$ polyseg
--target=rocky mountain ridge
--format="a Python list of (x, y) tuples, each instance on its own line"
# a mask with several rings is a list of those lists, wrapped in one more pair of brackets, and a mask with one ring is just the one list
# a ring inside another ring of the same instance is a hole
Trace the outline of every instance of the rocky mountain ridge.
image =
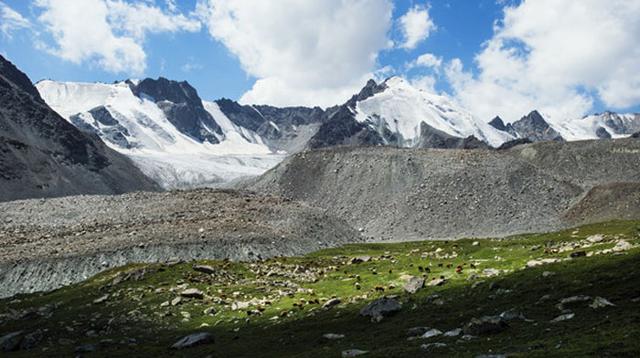
[(138, 170), (128, 158), (106, 147), (100, 139), (82, 132), (62, 118), (47, 105), (26, 75), (19, 70), (11, 63), (0, 55), (0, 147), (0, 201), (37, 197), (51, 197), (76, 194), (112, 194), (143, 190), (158, 190), (157, 185)]

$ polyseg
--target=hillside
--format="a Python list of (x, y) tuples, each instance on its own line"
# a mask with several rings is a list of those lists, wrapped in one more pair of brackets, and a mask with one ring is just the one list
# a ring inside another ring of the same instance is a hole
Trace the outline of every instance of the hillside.
[[(243, 183), (244, 187), (258, 192), (275, 194), (307, 202), (311, 205), (321, 207), (346, 219), (373, 240), (414, 240), (436, 238), (500, 236), (519, 233), (554, 230), (580, 223), (588, 223), (602, 220), (601, 214), (590, 215), (599, 208), (583, 208), (589, 205), (602, 205), (604, 201), (582, 200), (593, 187), (615, 183), (639, 183), (637, 164), (640, 159), (640, 142), (636, 139), (621, 139), (574, 142), (546, 142), (517, 146), (508, 150), (471, 150), (400, 149), (379, 147), (359, 148), (345, 147), (304, 152), (291, 157), (259, 178)], [(606, 218), (616, 218), (629, 212), (628, 208), (612, 206), (608, 211)], [(579, 211), (586, 216), (565, 215), (575, 206), (583, 206)], [(637, 217), (637, 210), (628, 214)], [(620, 189), (614, 186), (611, 191)]]
[(83, 133), (54, 112), (42, 99), (28, 77), (0, 55), (0, 137), (0, 201), (39, 197), (52, 197), (77, 194), (111, 194), (145, 190), (157, 190), (158, 186), (133, 165), (128, 158), (110, 149), (97, 137)]
[(356, 351), (364, 357), (454, 356), (475, 357), (497, 357), (636, 356), (640, 346), (636, 337), (640, 332), (640, 316), (638, 312), (640, 272), (634, 268), (640, 264), (640, 221), (592, 225), (555, 233), (527, 235), (500, 240), (431, 241), (394, 244), (361, 244), (320, 251), (303, 257), (277, 258), (254, 262), (202, 261), (130, 266), (114, 269), (75, 285), (45, 294), (24, 295), (0, 301), (0, 318), (4, 333), (0, 340), (9, 357), (58, 356), (116, 357), (123, 356), (195, 357), (352, 357)]

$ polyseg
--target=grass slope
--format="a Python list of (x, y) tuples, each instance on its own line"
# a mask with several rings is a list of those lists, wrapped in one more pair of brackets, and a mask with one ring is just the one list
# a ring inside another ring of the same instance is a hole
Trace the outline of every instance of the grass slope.
[[(215, 268), (214, 275), (195, 271), (192, 263), (129, 266), (106, 272), (79, 284), (48, 293), (26, 295), (0, 301), (0, 335), (20, 331), (42, 337), (34, 348), (7, 353), (9, 357), (73, 356), (79, 346), (90, 344), (86, 357), (207, 357), (339, 357), (343, 350), (354, 348), (368, 351), (367, 357), (459, 356), (472, 357), (483, 354), (504, 354), (517, 357), (582, 356), (638, 356), (640, 352), (640, 250), (640, 222), (609, 222), (550, 234), (524, 235), (498, 240), (433, 241), (390, 244), (362, 244), (321, 251), (300, 258), (279, 258), (256, 263), (236, 263), (220, 261), (197, 262)], [(407, 340), (407, 329), (423, 325), (445, 331), (462, 327), (474, 317), (499, 314), (508, 310), (516, 310), (532, 321), (512, 320), (504, 332), (463, 340), (460, 336)], [(400, 312), (377, 323), (358, 315), (359, 310), (367, 303), (385, 295), (396, 295), (403, 305)], [(195, 332), (212, 332), (216, 342), (180, 350), (169, 350), (170, 346), (183, 336)], [(427, 281), (443, 276), (447, 281), (443, 286), (427, 286), (414, 294), (404, 293), (403, 286), (406, 275), (425, 276)], [(586, 294), (593, 299), (572, 306), (573, 319), (556, 323), (549, 322), (562, 313), (556, 306), (562, 298)], [(186, 288), (198, 288), (206, 295), (201, 299), (183, 299), (176, 305), (169, 304)], [(595, 309), (588, 306), (599, 295), (616, 305)], [(558, 258), (559, 262), (526, 268), (527, 261)], [(328, 310), (321, 307), (333, 296), (342, 302)], [(326, 333), (345, 334), (343, 339), (329, 340), (322, 337)], [(371, 261), (351, 264), (351, 258), (370, 255)], [(622, 241), (634, 245), (615, 252), (611, 250)], [(420, 345), (440, 342), (447, 345), (426, 350)], [(584, 252), (587, 256), (569, 258), (575, 252)], [(602, 241), (594, 242), (594, 235), (602, 235)], [(203, 313), (210, 306), (216, 313)]]

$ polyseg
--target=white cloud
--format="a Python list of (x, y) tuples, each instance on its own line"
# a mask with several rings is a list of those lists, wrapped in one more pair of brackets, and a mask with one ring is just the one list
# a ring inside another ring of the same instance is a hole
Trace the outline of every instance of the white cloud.
[[(114, 29), (122, 31), (132, 36), (137, 39), (143, 39), (146, 33), (174, 32), (183, 31), (195, 32), (200, 30), (201, 26), (199, 20), (191, 19), (182, 14), (176, 13), (165, 13), (162, 9), (142, 3), (130, 3), (120, 0), (115, 1), (107, 0), (109, 11), (109, 21)], [(176, 4), (168, 1), (167, 5), (170, 11), (176, 11)]]
[(407, 49), (414, 49), (421, 42), (427, 39), (429, 35), (436, 27), (429, 15), (429, 11), (428, 7), (420, 5), (415, 5), (407, 11), (407, 13), (400, 17), (399, 21), (404, 39), (400, 47)]
[(253, 88), (241, 98), (241, 102), (266, 103), (277, 105), (315, 105), (328, 106), (342, 102), (363, 86), (367, 79), (373, 76), (379, 51), (388, 47), (389, 41), (387, 35), (391, 22), (392, 4), (387, 0), (282, 0), (273, 2), (260, 0), (244, 1), (222, 0), (203, 0), (198, 5), (198, 13), (207, 22), (211, 36), (225, 45), (239, 60), (243, 68), (248, 74), (257, 78)]
[(561, 120), (578, 117), (592, 110), (594, 101), (600, 99), (608, 106), (621, 109), (640, 103), (640, 47), (636, 45), (640, 34), (640, 2), (621, 0), (525, 0), (519, 5), (505, 8), (503, 20), (496, 24), (493, 37), (483, 45), (483, 49), (475, 58), (479, 73), (475, 76), (465, 70), (459, 60), (449, 62), (446, 72), (458, 100), (486, 121), (497, 114), (507, 121), (513, 121), (533, 109), (539, 109), (554, 119)]
[(429, 68), (438, 71), (442, 65), (442, 58), (435, 55), (431, 53), (426, 53), (417, 57), (414, 61), (410, 62), (407, 66), (409, 69), (417, 67), (422, 67)]
[(116, 73), (142, 74), (146, 67), (146, 54), (143, 48), (145, 33), (188, 31), (197, 31), (201, 28), (198, 21), (188, 19), (182, 14), (164, 12), (151, 4), (126, 2), (121, 0), (36, 0), (36, 5), (43, 10), (38, 19), (53, 38), (56, 46), (46, 48), (49, 52), (61, 58), (77, 64), (94, 63), (105, 70)]
[(27, 29), (31, 27), (30, 22), (19, 13), (4, 3), (5, 2), (0, 1), (0, 31), (6, 38), (11, 38), (13, 32), (22, 29)]

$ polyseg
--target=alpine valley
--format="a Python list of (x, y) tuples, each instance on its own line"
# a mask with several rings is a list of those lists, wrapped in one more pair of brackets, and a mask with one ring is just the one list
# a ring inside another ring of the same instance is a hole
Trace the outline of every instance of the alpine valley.
[(490, 121), (477, 118), (446, 96), (419, 90), (400, 77), (392, 77), (380, 83), (370, 80), (361, 91), (344, 104), (324, 109), (300, 107), (278, 108), (266, 105), (242, 105), (230, 99), (202, 100), (195, 89), (187, 83), (164, 79), (128, 80), (112, 84), (41, 81), (35, 84), (39, 94), (49, 106), (69, 122), (85, 133), (98, 136), (112, 149), (130, 158), (140, 170), (166, 189), (227, 186), (238, 179), (260, 175), (284, 160), (286, 156), (308, 149), (336, 146), (387, 146), (405, 148), (436, 148), (451, 149), (504, 148), (511, 145), (548, 140), (570, 141), (627, 137), (640, 131), (640, 114), (620, 114), (609, 112), (567, 121), (547, 119), (535, 110), (515, 122), (506, 124), (498, 116)]
[(478, 118), (447, 95), (421, 90), (399, 76), (369, 82), (345, 102), (328, 108), (288, 107), (241, 103), (228, 99), (203, 99), (191, 84), (162, 78), (130, 79), (110, 84), (43, 81), (35, 83), (5, 58), (0, 58), (0, 353), (9, 357), (428, 357), (636, 357), (640, 355), (640, 290), (640, 114), (599, 113), (580, 118), (554, 118), (534, 109), (519, 119)]

